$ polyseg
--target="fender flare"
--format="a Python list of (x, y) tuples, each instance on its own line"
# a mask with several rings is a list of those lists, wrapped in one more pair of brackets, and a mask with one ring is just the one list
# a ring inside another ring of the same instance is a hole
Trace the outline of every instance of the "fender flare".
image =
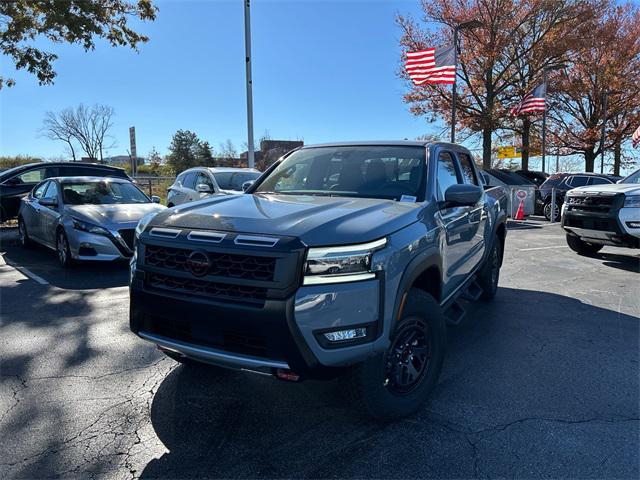
[[(423, 273), (429, 269), (435, 267), (439, 273), (440, 282), (441, 282), (442, 260), (439, 249), (434, 246), (421, 252), (413, 258), (405, 268), (398, 286), (389, 333), (393, 332), (393, 328), (401, 315), (406, 300), (406, 296), (417, 278)], [(439, 302), (438, 298), (435, 300)]]

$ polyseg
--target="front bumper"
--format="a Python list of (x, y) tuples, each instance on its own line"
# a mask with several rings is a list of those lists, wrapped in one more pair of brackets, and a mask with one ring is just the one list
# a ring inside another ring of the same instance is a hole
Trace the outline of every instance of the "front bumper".
[[(632, 228), (628, 223), (640, 221), (640, 208), (621, 208), (615, 205), (607, 212), (588, 212), (576, 210), (569, 205), (565, 203), (562, 214), (562, 226), (566, 231), (578, 236), (583, 240), (589, 243), (622, 247), (640, 248), (640, 228)], [(615, 202), (621, 204), (623, 198)]]
[[(72, 257), (76, 260), (85, 261), (109, 261), (130, 259), (133, 254), (133, 251), (119, 232), (119, 231), (110, 231), (108, 236), (88, 232), (76, 229), (70, 225), (66, 227), (67, 236)], [(123, 229), (133, 231), (134, 226)]]

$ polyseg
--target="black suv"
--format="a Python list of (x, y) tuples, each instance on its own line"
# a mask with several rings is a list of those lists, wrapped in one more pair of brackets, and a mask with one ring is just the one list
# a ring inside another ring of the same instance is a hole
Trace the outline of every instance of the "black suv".
[(19, 166), (0, 173), (0, 223), (17, 217), (21, 198), (30, 192), (34, 186), (47, 178), (61, 176), (67, 177), (72, 176), (95, 176), (114, 177), (130, 179), (124, 169), (105, 165), (75, 162), (47, 162), (45, 163), (35, 163)]
[(554, 220), (559, 220), (562, 206), (566, 192), (574, 188), (590, 185), (613, 184), (617, 182), (621, 177), (610, 175), (590, 173), (557, 173), (551, 175), (540, 187), (536, 196), (536, 213), (544, 215), (547, 220), (551, 220), (551, 215), (552, 189), (556, 190), (556, 201), (555, 216)]

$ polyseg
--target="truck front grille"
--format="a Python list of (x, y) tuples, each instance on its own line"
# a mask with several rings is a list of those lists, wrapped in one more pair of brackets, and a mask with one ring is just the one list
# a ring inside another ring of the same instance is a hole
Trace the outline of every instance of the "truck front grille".
[[(276, 262), (276, 258), (235, 254), (206, 252), (211, 262), (211, 266), (205, 274), (210, 275), (238, 279), (262, 281), (273, 281)], [(145, 249), (145, 265), (171, 270), (188, 272), (187, 265), (187, 259), (193, 250), (154, 245), (147, 245)]]
[(601, 213), (608, 213), (614, 205), (616, 197), (612, 195), (600, 196), (586, 195), (584, 196), (571, 196), (567, 197), (566, 202), (570, 210)]
[(148, 288), (158, 290), (162, 290), (177, 293), (212, 298), (217, 300), (238, 301), (253, 304), (262, 305), (266, 299), (267, 289), (259, 287), (236, 285), (214, 282), (192, 278), (185, 278), (169, 275), (154, 273), (148, 273), (146, 276), (146, 283)]

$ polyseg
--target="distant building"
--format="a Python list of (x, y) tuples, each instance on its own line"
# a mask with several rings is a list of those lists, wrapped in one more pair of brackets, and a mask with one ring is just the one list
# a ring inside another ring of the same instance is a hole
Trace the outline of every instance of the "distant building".
[[(272, 164), (279, 158), (293, 149), (301, 147), (304, 145), (304, 141), (278, 140), (262, 140), (260, 143), (260, 150), (254, 152), (254, 157), (256, 166), (259, 170), (263, 171)], [(241, 166), (247, 166), (248, 151), (240, 154), (240, 159), (244, 165)]]

